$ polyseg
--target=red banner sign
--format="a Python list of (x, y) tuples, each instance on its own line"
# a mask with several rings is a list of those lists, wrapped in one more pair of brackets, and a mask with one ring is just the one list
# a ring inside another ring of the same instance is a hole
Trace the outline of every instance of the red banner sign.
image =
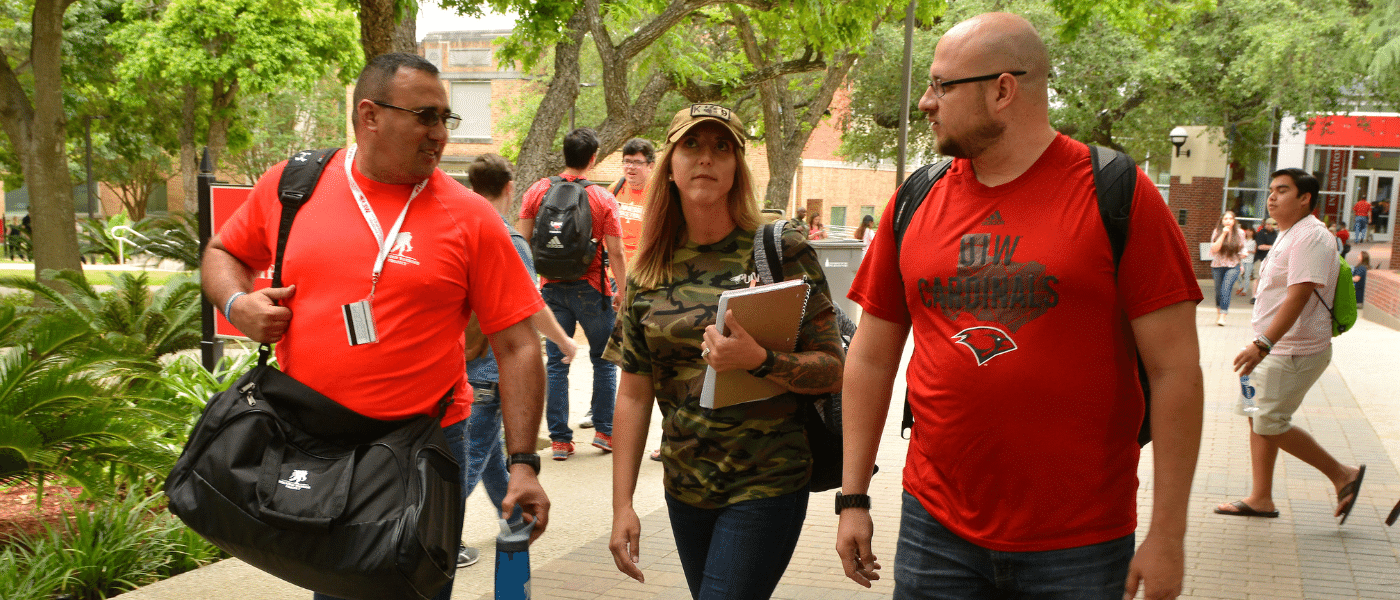
[[(247, 199), (252, 188), (248, 186), (214, 185), (211, 188), (211, 202), (210, 217), (214, 234), (218, 233), (222, 226)], [(215, 333), (216, 337), (248, 340), (247, 336), (228, 322), (221, 312), (223, 307), (215, 307)], [(263, 289), (271, 286), (271, 272), (258, 273), (254, 280), (254, 289)]]

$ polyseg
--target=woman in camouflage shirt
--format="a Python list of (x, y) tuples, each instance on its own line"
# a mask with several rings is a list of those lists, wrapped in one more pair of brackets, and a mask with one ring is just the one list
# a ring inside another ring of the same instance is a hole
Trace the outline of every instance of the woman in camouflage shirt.
[[(807, 508), (810, 452), (801, 419), (803, 396), (840, 390), (843, 355), (829, 293), (817, 256), (797, 229), (784, 228), (783, 279), (808, 278), (814, 289), (803, 317), (796, 353), (766, 351), (726, 316), (732, 330), (726, 338), (713, 327), (720, 292), (745, 287), (757, 279), (751, 253), (754, 233), (762, 223), (752, 189), (752, 177), (744, 162), (744, 136), (739, 119), (722, 106), (696, 105), (678, 112), (668, 131), (667, 144), (648, 185), (641, 245), (629, 271), (624, 307), (605, 355), (622, 369), (614, 419), (613, 526), (610, 548), (619, 570), (641, 582), (645, 578), (638, 567), (640, 522), (631, 505), (654, 399), (661, 408), (666, 499), (678, 553), (694, 599), (765, 599), (771, 596), (794, 551)], [(790, 391), (776, 397), (709, 411), (699, 403), (706, 365), (721, 371), (743, 369), (760, 373)]]

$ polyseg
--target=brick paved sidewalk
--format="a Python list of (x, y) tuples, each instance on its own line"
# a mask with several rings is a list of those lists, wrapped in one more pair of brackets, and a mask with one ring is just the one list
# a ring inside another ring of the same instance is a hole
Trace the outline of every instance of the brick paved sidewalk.
[[(1357, 332), (1338, 339), (1334, 363), (1307, 397), (1295, 420), (1342, 462), (1368, 464), (1367, 478), (1357, 505), (1344, 528), (1331, 516), (1335, 497), (1328, 481), (1314, 469), (1285, 453), (1278, 464), (1275, 496), (1281, 515), (1279, 519), (1252, 519), (1214, 515), (1214, 505), (1241, 497), (1249, 490), (1247, 433), (1243, 419), (1230, 413), (1239, 382), (1229, 363), (1248, 335), (1249, 304), (1235, 307), (1227, 327), (1214, 326), (1214, 310), (1207, 301), (1197, 313), (1207, 391), (1202, 449), (1193, 491), (1187, 545), (1187, 576), (1183, 598), (1232, 600), (1263, 599), (1400, 598), (1400, 528), (1386, 528), (1382, 521), (1400, 495), (1400, 477), (1390, 456), (1351, 392), (1337, 365), (1357, 353), (1347, 345), (1367, 333), (1384, 346), (1365, 350), (1391, 356), (1400, 349), (1400, 334), (1368, 322), (1359, 323)], [(844, 578), (834, 551), (836, 517), (831, 509), (834, 492), (814, 495), (796, 554), (773, 598), (784, 600), (888, 598), (891, 594), (895, 536), (898, 530), (900, 481), (906, 442), (898, 437), (898, 409), (894, 405), (887, 423), (878, 461), (882, 469), (872, 482), (873, 515), (876, 529), (875, 550), (886, 576), (869, 591)], [(664, 507), (644, 516), (641, 565), (648, 583), (636, 583), (615, 570), (604, 535), (559, 558), (534, 566), (533, 597), (584, 599), (689, 599)], [(1150, 445), (1141, 460), (1138, 541), (1145, 535), (1151, 512), (1152, 456)], [(1394, 378), (1394, 374), (1373, 370), (1360, 376)], [(1400, 393), (1391, 392), (1392, 408), (1400, 411)]]

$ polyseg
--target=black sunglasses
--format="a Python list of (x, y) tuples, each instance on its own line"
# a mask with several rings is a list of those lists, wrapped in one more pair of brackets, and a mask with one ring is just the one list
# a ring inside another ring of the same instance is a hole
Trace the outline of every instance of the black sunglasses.
[(946, 94), (946, 87), (958, 84), (985, 81), (996, 79), (1005, 74), (1010, 74), (1014, 76), (1026, 75), (1026, 71), (1022, 70), (1020, 71), (1006, 71), (987, 75), (944, 81), (935, 77), (930, 82), (930, 86), (933, 90), (936, 97), (941, 98)]
[(455, 130), (459, 125), (461, 121), (461, 117), (455, 113), (449, 112), (440, 113), (434, 110), (426, 108), (422, 109), (414, 110), (375, 100), (371, 100), (374, 104), (415, 114), (419, 123), (427, 127), (431, 127), (435, 126), (441, 121), (448, 130)]

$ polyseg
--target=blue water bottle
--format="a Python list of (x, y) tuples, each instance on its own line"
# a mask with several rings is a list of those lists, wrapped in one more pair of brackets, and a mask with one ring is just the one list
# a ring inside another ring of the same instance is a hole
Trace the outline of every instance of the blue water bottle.
[(1248, 414), (1253, 415), (1259, 410), (1253, 399), (1255, 395), (1256, 391), (1250, 382), (1249, 375), (1242, 375), (1240, 378), (1240, 383), (1243, 402), (1243, 410)]
[(506, 519), (500, 519), (501, 531), (496, 540), (495, 600), (527, 600), (531, 598), (530, 580), (529, 541), (534, 523), (521, 521), (512, 526)]

